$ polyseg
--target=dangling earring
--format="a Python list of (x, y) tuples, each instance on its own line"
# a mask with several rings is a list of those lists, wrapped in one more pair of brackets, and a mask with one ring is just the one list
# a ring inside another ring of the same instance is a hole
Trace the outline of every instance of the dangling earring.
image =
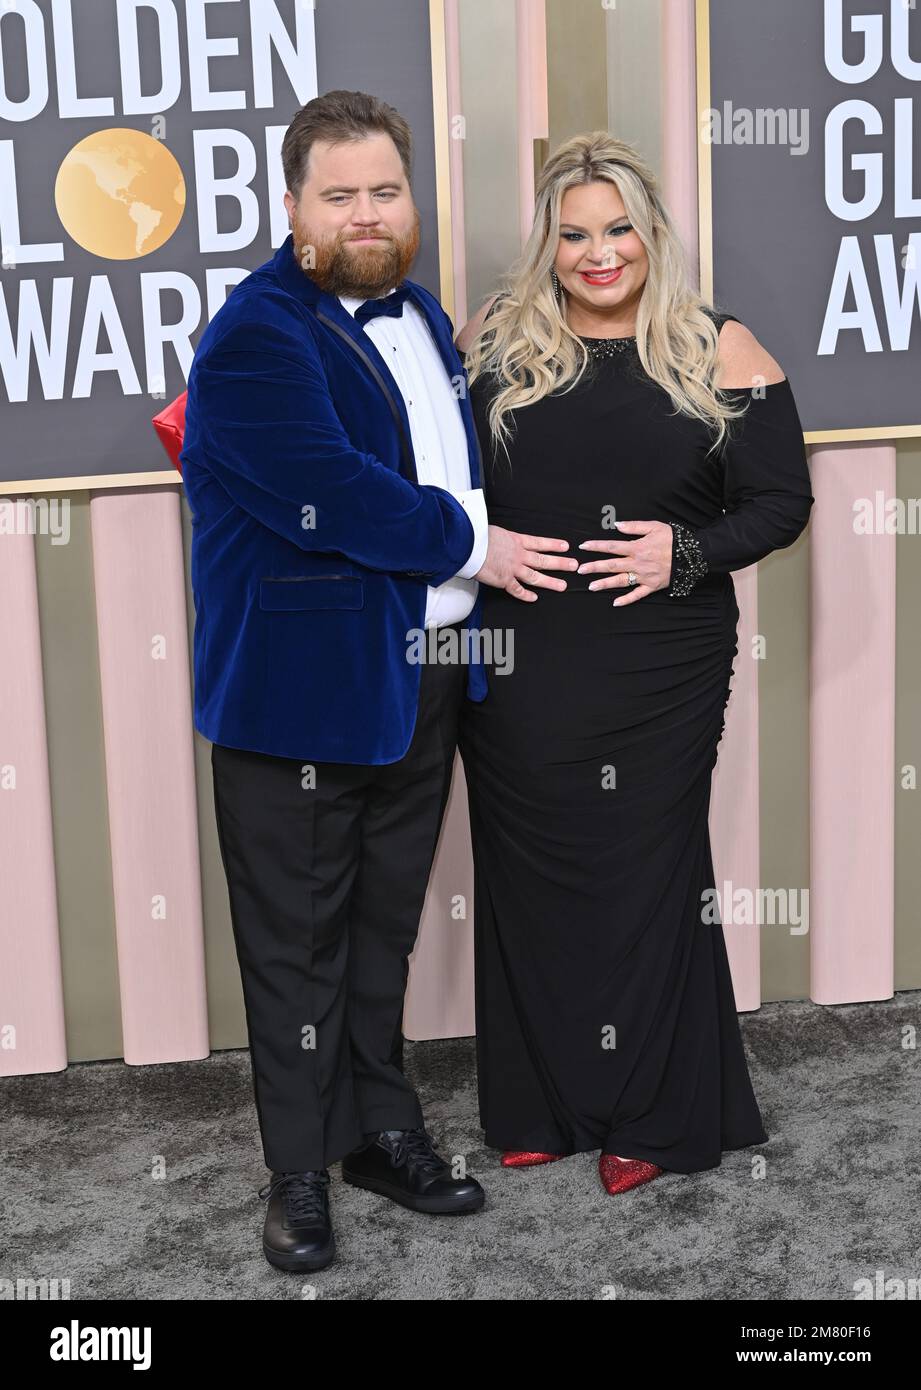
[(553, 291), (558, 307), (561, 303), (561, 290), (560, 283), (555, 271), (551, 266), (550, 274)]

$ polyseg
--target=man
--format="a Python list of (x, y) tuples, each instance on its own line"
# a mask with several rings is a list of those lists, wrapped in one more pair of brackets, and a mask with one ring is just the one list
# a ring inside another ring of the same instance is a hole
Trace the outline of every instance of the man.
[(421, 664), (408, 658), (411, 633), (477, 620), (477, 579), (533, 600), (520, 583), (566, 587), (540, 571), (576, 564), (539, 551), (568, 549), (566, 541), (518, 535), (487, 525), (473, 421), (449, 319), (431, 294), (405, 277), (419, 246), (419, 217), (410, 189), (411, 135), (399, 113), (367, 94), (336, 91), (312, 100), (295, 115), (282, 147), (291, 235), (272, 258), (237, 286), (204, 333), (190, 374), (182, 465), (193, 521), (192, 582), (195, 601), (195, 725), (211, 741), (216, 814), (245, 1003), (257, 1110), (270, 1181), (262, 1247), (271, 1264), (287, 1270), (319, 1269), (335, 1256), (328, 1200), (329, 1164), (341, 1159), (344, 1180), (422, 1212), (471, 1212), (483, 1206), (483, 1189), (471, 1176), (457, 1176), (433, 1148), (416, 1094), (403, 1074), (401, 1020), (407, 971), (449, 787), (461, 698), (484, 698), (483, 665)]

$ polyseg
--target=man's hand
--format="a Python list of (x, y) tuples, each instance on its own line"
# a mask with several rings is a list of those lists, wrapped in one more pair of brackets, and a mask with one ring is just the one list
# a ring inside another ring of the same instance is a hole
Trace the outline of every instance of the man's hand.
[(566, 581), (542, 574), (542, 570), (577, 570), (578, 562), (575, 558), (547, 553), (569, 550), (569, 543), (563, 539), (529, 536), (491, 525), (488, 529), (489, 538), (487, 553), (482, 567), (475, 577), (479, 581), (507, 591), (511, 595), (525, 602), (535, 601), (539, 595), (523, 586), (523, 582), (560, 591), (567, 588)]
[(637, 539), (590, 540), (581, 544), (580, 549), (605, 552), (619, 558), (581, 563), (578, 573), (605, 573), (613, 577), (595, 580), (589, 587), (594, 590), (624, 587), (628, 586), (628, 573), (633, 570), (639, 582), (630, 594), (622, 596), (614, 601), (614, 606), (630, 604), (669, 584), (671, 574), (673, 533), (670, 524), (656, 521), (617, 521), (617, 529), (637, 536)]

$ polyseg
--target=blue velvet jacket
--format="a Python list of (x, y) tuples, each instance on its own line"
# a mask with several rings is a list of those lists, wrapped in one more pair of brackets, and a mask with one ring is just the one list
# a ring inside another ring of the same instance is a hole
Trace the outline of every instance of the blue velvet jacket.
[[(190, 373), (181, 464), (193, 521), (191, 577), (196, 613), (194, 636), (194, 726), (211, 742), (292, 758), (362, 764), (388, 764), (403, 757), (413, 736), (422, 666), (406, 658), (411, 632), (423, 628), (428, 584), (438, 585), (462, 569), (473, 548), (474, 529), (461, 503), (443, 488), (417, 483), (409, 422), (401, 392), (370, 337), (333, 295), (321, 291), (296, 262), (290, 235), (274, 256), (235, 287), (202, 336)], [(472, 489), (481, 486), (481, 457), (462, 365), (454, 345), (452, 323), (432, 294), (414, 282), (403, 281), (430, 328), (449, 376), (464, 385), (458, 396), (468, 443)], [(484, 665), (472, 661), (467, 671), (467, 695), (481, 701), (487, 691)], [(465, 626), (478, 628), (480, 597)]]

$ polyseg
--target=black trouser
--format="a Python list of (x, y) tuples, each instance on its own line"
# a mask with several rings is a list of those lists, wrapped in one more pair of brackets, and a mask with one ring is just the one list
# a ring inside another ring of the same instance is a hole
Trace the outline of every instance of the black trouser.
[[(382, 1129), (412, 1128), (423, 1124), (420, 1103), (402, 1071), (402, 1016), (405, 985), (451, 779), (460, 706), (466, 686), (466, 665), (423, 664), (417, 721), (411, 745), (401, 761), (377, 767), (285, 758), (213, 744), (212, 755), (216, 817), (245, 1004), (257, 1110), (266, 1165), (274, 1171), (322, 1169)], [(303, 787), (305, 763), (317, 770), (314, 790)]]

